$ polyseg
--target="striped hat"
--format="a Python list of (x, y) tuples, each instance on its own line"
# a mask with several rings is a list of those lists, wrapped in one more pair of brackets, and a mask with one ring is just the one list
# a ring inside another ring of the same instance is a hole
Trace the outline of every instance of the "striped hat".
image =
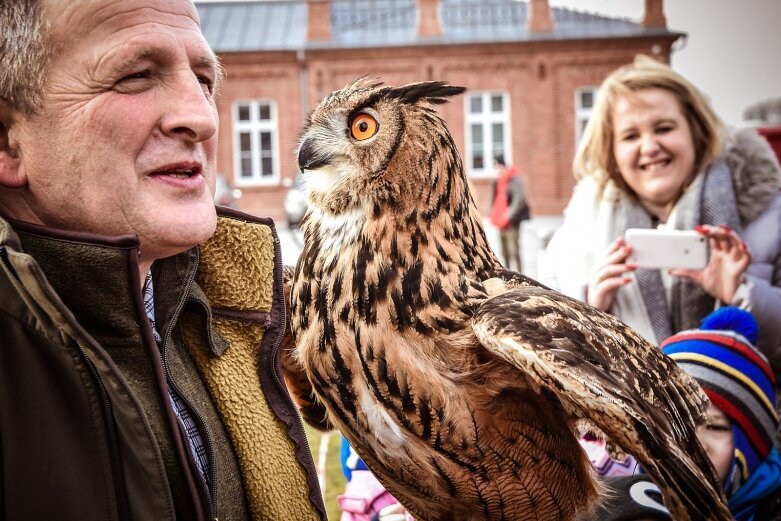
[(758, 326), (753, 316), (748, 312), (732, 306), (726, 306), (714, 311), (703, 320), (700, 329), (687, 331), (672, 336), (662, 343), (662, 350), (698, 381), (713, 404), (727, 416), (732, 424), (738, 473), (731, 485), (735, 487), (746, 481), (751, 474), (767, 457), (772, 449), (778, 424), (778, 416), (775, 408), (776, 400), (776, 383), (774, 375), (766, 359), (754, 346), (758, 336)]

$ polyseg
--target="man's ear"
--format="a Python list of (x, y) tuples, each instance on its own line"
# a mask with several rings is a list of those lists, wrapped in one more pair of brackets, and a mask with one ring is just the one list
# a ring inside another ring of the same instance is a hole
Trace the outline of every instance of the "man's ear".
[(22, 167), (18, 149), (18, 145), (12, 137), (15, 120), (15, 112), (7, 101), (0, 97), (0, 186), (10, 188), (21, 188), (27, 184), (26, 176)]

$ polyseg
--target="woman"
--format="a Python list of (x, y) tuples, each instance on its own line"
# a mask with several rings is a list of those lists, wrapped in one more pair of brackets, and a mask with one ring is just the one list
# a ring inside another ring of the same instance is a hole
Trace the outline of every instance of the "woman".
[[(655, 344), (678, 331), (692, 328), (717, 305), (731, 304), (753, 311), (764, 333), (758, 344), (778, 373), (781, 368), (781, 199), (778, 192), (781, 180), (778, 163), (767, 143), (749, 129), (726, 137), (721, 123), (697, 89), (668, 66), (639, 55), (632, 64), (614, 71), (603, 83), (591, 118), (573, 162), (579, 180), (565, 213), (565, 221), (550, 242), (540, 279), (554, 288), (610, 312)], [(626, 262), (632, 248), (622, 240), (626, 229), (655, 227), (698, 231), (709, 238), (711, 253), (707, 267), (701, 270), (642, 270)]]

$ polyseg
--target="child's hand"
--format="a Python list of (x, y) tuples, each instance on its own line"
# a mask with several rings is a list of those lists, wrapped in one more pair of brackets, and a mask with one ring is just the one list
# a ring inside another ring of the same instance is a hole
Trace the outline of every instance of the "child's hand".
[(379, 513), (378, 521), (412, 521), (413, 519), (406, 511), (400, 503), (395, 503), (397, 504), (390, 505), (382, 509)]

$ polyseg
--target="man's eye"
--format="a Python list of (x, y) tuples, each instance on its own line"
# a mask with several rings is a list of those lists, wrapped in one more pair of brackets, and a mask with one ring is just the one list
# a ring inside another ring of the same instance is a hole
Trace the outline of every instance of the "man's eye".
[(197, 76), (199, 83), (203, 85), (204, 91), (208, 94), (213, 94), (214, 82), (212, 78), (202, 75)]
[(135, 72), (127, 75), (121, 78), (118, 82), (123, 82), (143, 79), (147, 79), (150, 75), (149, 71), (144, 70), (144, 71)]
[(130, 94), (140, 92), (149, 87), (149, 82), (152, 77), (152, 72), (148, 70), (143, 70), (123, 75), (114, 85), (113, 90), (118, 91), (116, 92)]

